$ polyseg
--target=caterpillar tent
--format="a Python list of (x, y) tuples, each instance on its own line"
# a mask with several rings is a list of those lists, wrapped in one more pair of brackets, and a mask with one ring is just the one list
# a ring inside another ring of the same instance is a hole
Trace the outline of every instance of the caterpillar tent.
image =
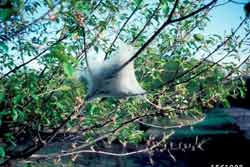
[(126, 66), (119, 70), (119, 68), (133, 56), (136, 50), (131, 46), (126, 44), (121, 44), (114, 56), (107, 60), (104, 60), (102, 56), (97, 56), (97, 60), (86, 58), (87, 62), (87, 68), (83, 71), (79, 73), (78, 77), (81, 81), (86, 80), (88, 89), (87, 93), (86, 100), (91, 100), (98, 97), (115, 97), (119, 98), (142, 95), (147, 92), (141, 87), (136, 78), (134, 66), (133, 61), (129, 62)]

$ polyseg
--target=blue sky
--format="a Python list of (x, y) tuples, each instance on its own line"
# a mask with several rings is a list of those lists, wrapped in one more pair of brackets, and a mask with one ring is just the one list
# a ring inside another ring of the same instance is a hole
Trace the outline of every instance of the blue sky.
[[(239, 3), (232, 3), (232, 2), (216, 7), (211, 11), (209, 15), (210, 17), (210, 21), (205, 29), (203, 33), (206, 34), (218, 34), (222, 36), (230, 34), (231, 30), (236, 28), (245, 17), (244, 4), (249, 2), (250, 0), (234, 0), (234, 1)], [(242, 52), (240, 52), (238, 57), (236, 58), (232, 57), (228, 57), (222, 61), (221, 62), (220, 64), (224, 63), (233, 62), (237, 64), (241, 63), (248, 55)], [(220, 59), (222, 54), (218, 52), (214, 56), (210, 58), (213, 61)], [(238, 31), (238, 33), (236, 34), (243, 36), (245, 33), (243, 27)], [(221, 4), (228, 1), (229, 0), (218, 0), (218, 4)], [(210, 2), (212, 0), (205, 0), (206, 2)]]
[[(242, 4), (236, 4), (231, 2), (225, 5), (219, 6), (215, 8), (214, 9), (210, 14), (211, 18), (211, 21), (206, 29), (206, 31), (209, 31), (209, 33), (217, 33), (221, 35), (223, 35), (225, 31), (228, 32), (232, 29), (230, 28), (234, 28), (241, 22), (240, 17), (244, 18), (245, 15), (244, 10), (244, 5)], [(238, 2), (246, 3), (250, 1), (248, 0), (235, 0)], [(219, 0), (218, 3), (222, 3), (228, 0)]]
[[(225, 5), (219, 6), (213, 9), (210, 13), (210, 17), (211, 21), (208, 24), (204, 31), (205, 34), (219, 34), (223, 36), (223, 35), (225, 32), (229, 33), (231, 29), (236, 27), (241, 21), (240, 17), (244, 18), (245, 17), (244, 8), (243, 10), (244, 5), (242, 4), (237, 4), (230, 2), (232, 3), (228, 3)], [(39, 13), (40, 14), (34, 15), (34, 18), (30, 18), (31, 20), (36, 18), (41, 14), (45, 13), (47, 9), (41, 9)], [(233, 0), (242, 3), (246, 3), (250, 1), (250, 0)], [(229, 0), (218, 0), (219, 5), (220, 4), (225, 2)], [(31, 63), (32, 66), (38, 66), (35, 62)], [(212, 0), (205, 0), (207, 3), (211, 1)], [(217, 57), (219, 56), (214, 56)]]

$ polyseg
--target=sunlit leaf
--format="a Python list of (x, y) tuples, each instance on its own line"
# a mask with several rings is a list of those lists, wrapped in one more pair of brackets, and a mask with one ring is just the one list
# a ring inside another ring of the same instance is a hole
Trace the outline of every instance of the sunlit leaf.
[(194, 34), (194, 36), (192, 36), (196, 39), (195, 40), (199, 41), (203, 41), (204, 40), (204, 36), (201, 34)]
[(13, 12), (11, 9), (4, 9), (0, 8), (0, 20), (3, 21), (7, 21), (9, 19)]
[[(1, 52), (4, 53), (8, 52), (8, 47), (4, 42), (0, 42), (0, 54)], [(1, 14), (1, 10), (0, 12)]]
[(74, 66), (73, 68), (72, 64), (68, 63), (63, 63), (64, 72), (68, 77), (72, 77), (74, 73)]
[(6, 157), (5, 156), (5, 149), (4, 148), (0, 146), (0, 158)]
[(16, 121), (18, 117), (18, 111), (15, 109), (13, 109), (12, 112), (12, 117), (13, 121)]

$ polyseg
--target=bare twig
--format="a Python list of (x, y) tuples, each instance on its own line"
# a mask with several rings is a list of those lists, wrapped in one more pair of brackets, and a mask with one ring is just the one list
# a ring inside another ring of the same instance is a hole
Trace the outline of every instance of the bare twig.
[(107, 155), (111, 156), (120, 157), (129, 156), (142, 153), (145, 153), (155, 149), (159, 147), (166, 142), (166, 140), (170, 138), (174, 133), (175, 132), (170, 132), (167, 136), (163, 137), (163, 139), (161, 141), (157, 142), (153, 145), (149, 147), (142, 149), (134, 151), (123, 153), (115, 153), (103, 151), (93, 150), (82, 150), (69, 152), (63, 153), (54, 153), (45, 155), (39, 154), (35, 154), (30, 157), (35, 159), (40, 158), (48, 158), (61, 157), (68, 156), (76, 154), (85, 153), (91, 153)]
[(135, 122), (137, 122), (143, 125), (154, 128), (159, 129), (165, 130), (174, 129), (181, 128), (194, 125), (199, 123), (205, 120), (206, 117), (205, 116), (201, 118), (193, 121), (191, 121), (187, 123), (182, 123), (177, 125), (169, 126), (161, 126), (149, 123), (147, 123), (143, 121), (138, 120)]

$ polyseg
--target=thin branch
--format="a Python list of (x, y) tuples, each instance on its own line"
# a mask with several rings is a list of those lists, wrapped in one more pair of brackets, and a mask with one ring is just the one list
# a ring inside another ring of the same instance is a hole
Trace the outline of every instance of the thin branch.
[(230, 1), (231, 0), (229, 0), (225, 2), (223, 2), (214, 6), (215, 8), (221, 6), (223, 6), (231, 2)]
[(147, 152), (150, 149), (146, 148), (144, 149), (140, 149), (142, 150), (135, 151), (124, 153), (115, 153), (103, 151), (91, 150), (83, 150), (70, 152), (64, 153), (45, 154), (35, 154), (30, 157), (31, 158), (48, 158), (59, 157), (63, 157), (77, 154), (84, 153), (93, 153), (106, 155), (120, 157), (129, 156), (141, 153)]
[(146, 148), (134, 151), (123, 153), (115, 153), (103, 151), (93, 150), (82, 150), (69, 152), (63, 153), (54, 153), (45, 155), (43, 154), (35, 154), (30, 157), (35, 159), (40, 158), (48, 158), (61, 157), (73, 155), (83, 153), (91, 153), (107, 155), (112, 156), (118, 157), (122, 157), (129, 156), (142, 153), (145, 153), (155, 149), (159, 147), (166, 142), (166, 140), (170, 138), (174, 133), (173, 131), (166, 136), (164, 136), (162, 140), (151, 146)]
[(80, 104), (77, 109), (74, 109), (66, 119), (55, 129), (53, 131), (45, 140), (42, 140), (45, 142), (40, 142), (33, 145), (34, 146), (27, 147), (31, 149), (27, 149), (27, 148), (22, 151), (19, 152), (14, 155), (12, 155), (8, 160), (7, 158), (6, 162), (12, 159), (21, 158), (25, 158), (30, 156), (39, 150), (53, 140), (56, 135), (58, 134), (59, 130), (63, 128), (66, 124), (66, 123), (70, 121), (72, 117), (73, 116), (77, 113), (78, 113), (81, 108), (84, 108), (84, 104)]
[(101, 4), (103, 0), (100, 0), (93, 9), (92, 12), (96, 10)]
[(90, 68), (88, 59), (87, 54), (86, 38), (85, 30), (84, 26), (83, 28), (82, 26), (83, 36), (84, 50), (84, 54), (86, 61), (87, 68), (91, 76), (93, 76), (92, 70)]
[[(68, 37), (68, 35), (66, 35), (64, 36), (58, 40), (42, 51), (36, 56), (27, 61), (20, 65), (15, 67), (15, 68), (6, 73), (0, 77), (0, 81), (1, 80), (6, 77), (10, 74), (15, 72), (21, 68), (25, 66), (31, 62), (37, 59), (50, 49), (52, 47), (56, 45)], [(73, 31), (75, 31), (74, 29)]]
[(142, 29), (140, 31), (134, 38), (131, 42), (132, 43), (134, 43), (137, 39), (143, 32), (145, 29), (150, 23), (152, 19), (156, 14), (159, 10), (160, 8), (160, 3), (161, 5), (160, 1), (150, 17), (144, 25)]
[(1, 39), (11, 40), (12, 38), (16, 36), (20, 33), (24, 31), (24, 30), (28, 28), (39, 21), (47, 16), (51, 11), (55, 9), (55, 7), (61, 3), (61, 1), (59, 1), (53, 5), (50, 9), (41, 16), (36, 19), (30, 23), (26, 25), (25, 25), (18, 30), (14, 32), (13, 32), (7, 36), (7, 37), (6, 39), (5, 35), (1, 35), (0, 38)]
[(250, 55), (248, 56), (244, 59), (242, 63), (241, 63), (234, 69), (229, 72), (228, 75), (225, 76), (225, 80), (226, 80), (238, 69), (248, 61), (250, 57)]
[(139, 120), (135, 121), (143, 125), (154, 128), (159, 129), (167, 130), (172, 129), (182, 128), (185, 127), (194, 125), (199, 123), (205, 120), (206, 116), (205, 116), (200, 119), (194, 120), (196, 121), (191, 121), (187, 123), (182, 123), (177, 125), (169, 126), (161, 126), (149, 123), (146, 123), (142, 121)]
[(104, 59), (105, 61), (108, 57), (108, 55), (111, 51), (112, 47), (118, 38), (121, 32), (122, 32), (126, 25), (129, 21), (139, 8), (139, 7), (143, 0), (141, 0), (137, 5), (136, 7), (127, 19), (123, 24), (116, 36), (112, 42), (105, 55)]
[[(219, 65), (219, 63), (229, 56), (231, 52), (232, 53), (237, 46), (238, 48), (238, 45), (235, 45), (230, 51), (221, 58), (215, 62), (214, 62), (206, 68), (197, 73), (193, 76), (183, 81), (177, 83), (175, 80), (175, 83), (172, 85), (170, 86), (174, 86), (184, 83), (186, 83), (202, 74), (203, 73), (207, 71), (211, 68), (217, 65)], [(250, 34), (250, 32), (248, 32), (240, 41), (239, 43), (243, 42)], [(203, 59), (204, 60), (200, 61), (202, 64), (207, 61)]]
[(172, 79), (168, 81), (167, 81), (157, 88), (157, 89), (163, 87), (164, 85), (172, 83), (176, 81), (176, 79), (178, 79), (186, 75), (191, 72), (195, 69), (202, 65), (204, 61), (208, 59), (210, 57), (216, 52), (230, 40), (232, 39), (232, 38), (240, 28), (246, 20), (248, 18), (245, 18), (232, 33), (228, 38), (221, 43), (210, 53), (198, 63), (189, 69), (185, 71), (179, 75), (174, 79)]
[(193, 12), (192, 12), (189, 14), (185, 16), (175, 19), (171, 19), (170, 23), (171, 22), (172, 23), (181, 21), (191, 17), (204, 10), (208, 8), (212, 5), (216, 3), (217, 1), (218, 0), (214, 0), (209, 3), (210, 4), (205, 5), (199, 9)]
[[(165, 52), (169, 51), (170, 50), (166, 50), (164, 49), (171, 48), (169, 49), (173, 48), (174, 48), (174, 49), (170, 55), (167, 57), (172, 57), (175, 52), (177, 49), (177, 45), (178, 43), (177, 38), (176, 36), (175, 41), (171, 46), (167, 46), (162, 50)], [(186, 37), (191, 34), (197, 27), (200, 22), (202, 22), (202, 18), (201, 20), (199, 20), (194, 24), (192, 28), (183, 35), (182, 39), (188, 38)], [(203, 16), (207, 16), (209, 12), (210, 12), (212, 8), (209, 8), (207, 12), (206, 13), (205, 12)], [(201, 47), (200, 45), (199, 48), (198, 47), (197, 52)]]
[(202, 11), (206, 9), (212, 5), (216, 2), (218, 1), (216, 0), (214, 0), (195, 11), (187, 15), (177, 19), (172, 19), (172, 16), (176, 8), (179, 1), (180, 0), (176, 0), (173, 8), (168, 18), (162, 25), (148, 40), (130, 59), (121, 66), (120, 66), (116, 72), (118, 72), (122, 69), (137, 57), (156, 37), (166, 26), (175, 22), (181, 21), (188, 18), (193, 16)]
[(234, 0), (227, 0), (230, 2), (235, 4), (244, 5), (246, 4), (246, 2), (242, 2)]
[[(85, 59), (84, 51), (85, 52), (93, 46), (98, 39), (100, 34), (106, 29), (102, 29), (98, 32), (97, 32), (93, 40), (88, 44), (87, 43), (85, 49), (82, 49), (76, 57), (80, 62), (82, 59)], [(109, 23), (112, 19), (112, 18), (115, 16), (111, 14), (113, 13), (109, 13), (109, 14), (105, 20), (105, 22)], [(94, 28), (95, 29), (99, 29), (100, 25), (99, 25)], [(90, 29), (89, 32), (91, 33)]]

